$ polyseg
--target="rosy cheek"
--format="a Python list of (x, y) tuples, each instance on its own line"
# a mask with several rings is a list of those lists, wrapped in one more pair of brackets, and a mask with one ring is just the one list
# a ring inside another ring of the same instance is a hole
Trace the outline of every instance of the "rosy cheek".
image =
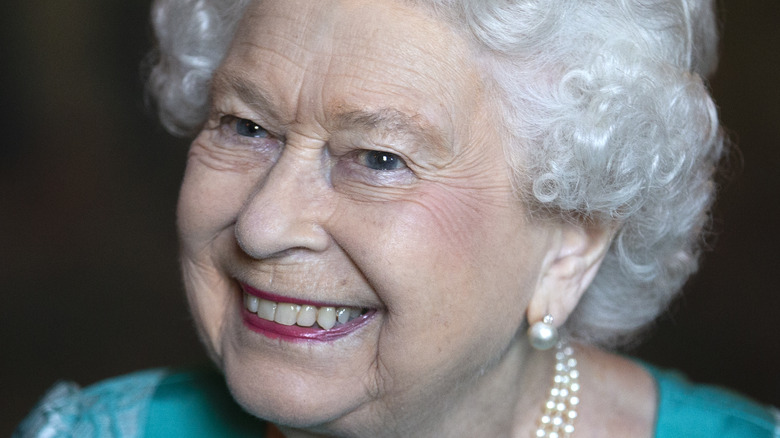
[[(328, 226), (335, 238), (353, 258), (373, 281), (377, 281), (389, 289), (411, 287), (410, 282), (421, 284), (434, 281), (461, 281), (476, 270), (470, 269), (481, 262), (488, 248), (495, 244), (487, 235), (490, 223), (497, 215), (485, 210), (484, 203), (481, 210), (471, 203), (472, 197), (438, 187), (431, 187), (414, 193), (404, 199), (384, 202), (344, 202)], [(443, 273), (446, 279), (433, 278)]]
[(443, 246), (449, 253), (466, 258), (478, 257), (485, 247), (491, 247), (491, 236), (497, 233), (508, 209), (504, 206), (499, 206), (492, 196), (474, 189), (469, 190), (438, 185), (421, 192), (414, 202), (415, 207), (410, 214), (410, 219), (416, 222), (423, 222), (427, 224), (428, 233), (431, 241)]

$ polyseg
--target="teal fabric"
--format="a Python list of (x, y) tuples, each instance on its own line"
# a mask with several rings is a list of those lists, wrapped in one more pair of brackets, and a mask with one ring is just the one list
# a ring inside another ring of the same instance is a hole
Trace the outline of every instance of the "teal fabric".
[(777, 423), (779, 414), (776, 409), (761, 406), (743, 397), (724, 389), (708, 386), (691, 384), (678, 373), (660, 370), (652, 366), (645, 365), (646, 369), (652, 374), (656, 381), (659, 394), (659, 402), (655, 438), (709, 438), (713, 437), (724, 438), (780, 438), (780, 427)]
[[(89, 437), (227, 437), (264, 437), (265, 423), (245, 413), (232, 399), (221, 376), (215, 371), (209, 368), (183, 372), (171, 372), (167, 370), (151, 370), (111, 379), (83, 389), (72, 383), (58, 383), (42, 400), (14, 434), (14, 438)], [(656, 380), (660, 394), (655, 438), (780, 438), (777, 410), (763, 407), (742, 397), (722, 389), (691, 384), (678, 374), (644, 365)]]
[(222, 376), (211, 370), (194, 371), (167, 375), (159, 384), (149, 405), (149, 410), (144, 437), (156, 438), (185, 436), (190, 438), (207, 437), (264, 437), (265, 423), (247, 414), (237, 405), (228, 392)]
[(136, 437), (143, 436), (149, 406), (159, 383), (167, 373), (163, 370), (150, 370), (131, 374), (107, 380), (83, 389), (71, 382), (59, 382), (48, 392), (13, 434), (13, 438), (88, 437)]
[(59, 382), (48, 392), (13, 434), (13, 438), (47, 438), (70, 437), (88, 438), (131, 437), (167, 438), (174, 437), (256, 437), (263, 438), (265, 434), (265, 423), (245, 413), (232, 399), (221, 376), (209, 367), (197, 370), (176, 373), (162, 369), (139, 372), (103, 381), (83, 389), (71, 382)]

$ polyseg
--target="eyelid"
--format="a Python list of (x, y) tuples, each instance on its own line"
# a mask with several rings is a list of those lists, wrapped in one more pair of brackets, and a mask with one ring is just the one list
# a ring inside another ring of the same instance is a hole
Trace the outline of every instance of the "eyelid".
[[(413, 184), (416, 179), (416, 174), (408, 165), (406, 160), (402, 155), (392, 152), (374, 149), (355, 149), (337, 159), (332, 171), (332, 181), (337, 190), (352, 187), (354, 183), (367, 187), (404, 187)], [(371, 152), (381, 152), (396, 155), (403, 165), (397, 169), (383, 170), (375, 170), (361, 163), (361, 155)], [(344, 184), (345, 181), (351, 181), (353, 184)]]
[[(210, 118), (209, 127), (211, 133), (213, 142), (227, 149), (254, 151), (255, 153), (270, 154), (274, 157), (278, 155), (284, 144), (284, 140), (275, 135), (254, 119), (232, 114), (216, 113)], [(247, 120), (259, 126), (267, 134), (263, 136), (253, 136), (241, 135), (237, 130), (237, 124), (243, 120)]]
[[(283, 140), (282, 136), (268, 128), (265, 123), (255, 117), (232, 114), (225, 114), (223, 113), (211, 118), (216, 120), (216, 128), (218, 129), (229, 128), (233, 134), (240, 136), (235, 130), (236, 124), (244, 120), (249, 121), (253, 123), (268, 133), (267, 139)], [(248, 139), (254, 137), (241, 136)]]
[[(232, 117), (225, 118), (224, 124), (230, 127), (231, 130), (237, 135), (248, 138), (269, 138), (273, 136), (266, 128), (259, 123), (251, 119), (232, 116)], [(258, 135), (254, 135), (255, 133), (250, 132), (245, 134), (245, 133), (240, 132), (245, 129), (252, 130), (257, 130)]]
[(212, 98), (210, 114), (208, 120), (210, 125), (216, 128), (224, 125), (226, 121), (232, 120), (236, 121), (244, 119), (252, 121), (261, 127), (274, 137), (279, 138), (283, 137), (279, 132), (268, 128), (275, 125), (273, 123), (269, 123), (259, 110), (259, 108), (254, 108), (229, 94), (217, 93)]

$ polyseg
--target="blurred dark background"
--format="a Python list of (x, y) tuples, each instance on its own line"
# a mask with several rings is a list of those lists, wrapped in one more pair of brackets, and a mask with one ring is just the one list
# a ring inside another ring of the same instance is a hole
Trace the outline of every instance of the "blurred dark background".
[[(182, 174), (187, 142), (167, 136), (144, 106), (140, 65), (152, 43), (147, 18), (149, 1), (91, 0), (7, 0), (0, 22), (0, 76), (0, 323), (0, 436), (7, 436), (47, 388), (60, 378), (85, 384), (142, 368), (197, 363), (206, 360), (193, 332), (178, 278), (174, 214), (178, 184)], [(780, 273), (780, 84), (780, 2), (773, 0), (724, 0), (720, 17), (724, 24), (721, 67), (711, 84), (724, 121), (739, 148), (721, 191), (716, 216), (717, 239), (699, 274), (688, 285), (685, 295), (662, 320), (653, 337), (631, 353), (658, 364), (681, 369), (694, 380), (730, 386), (768, 404), (780, 405), (780, 297), (775, 276)]]

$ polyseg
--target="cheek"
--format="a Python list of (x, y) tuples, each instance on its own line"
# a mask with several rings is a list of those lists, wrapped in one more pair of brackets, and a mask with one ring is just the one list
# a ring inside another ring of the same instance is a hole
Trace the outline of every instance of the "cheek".
[(334, 236), (364, 274), (388, 310), (379, 338), (378, 357), (392, 382), (403, 382), (411, 388), (418, 382), (433, 391), (448, 391), (430, 383), (436, 381), (447, 387), (455, 379), (474, 377), (492, 363), (496, 363), (512, 343), (523, 320), (524, 311), (535, 280), (533, 267), (527, 269), (516, 250), (524, 246), (521, 221), (511, 208), (453, 189), (431, 188), (415, 194), (414, 200), (345, 206), (337, 219), (345, 221)]
[(232, 226), (240, 210), (254, 188), (262, 173), (259, 169), (221, 169), (211, 165), (209, 157), (204, 155), (203, 151), (193, 147), (189, 157), (177, 208), (177, 224), (184, 249), (200, 251), (222, 231)]
[[(419, 194), (414, 201), (408, 203), (399, 217), (401, 229), (398, 234), (415, 236), (414, 240), (408, 239), (410, 252), (415, 252), (421, 260), (430, 260), (435, 267), (434, 273), (440, 269), (461, 271), (460, 277), (477, 277), (504, 269), (515, 271), (514, 259), (504, 257), (501, 263), (496, 263), (496, 256), (518, 246), (514, 243), (523, 239), (522, 217), (510, 206), (509, 201), (495, 194), (442, 186), (435, 186)], [(508, 275), (500, 275), (501, 279)]]
[(520, 289), (531, 284), (532, 272), (523, 261), (524, 256), (531, 258), (534, 254), (522, 254), (528, 245), (524, 240), (522, 217), (517, 209), (477, 193), (435, 185), (431, 185), (405, 200), (380, 203), (355, 204), (341, 209), (332, 226), (334, 237), (353, 258), (378, 292), (391, 314), (415, 313), (418, 306), (425, 306), (434, 314), (470, 317), (472, 309), (488, 305), (485, 301), (511, 301), (511, 305), (522, 305), (518, 300)]

